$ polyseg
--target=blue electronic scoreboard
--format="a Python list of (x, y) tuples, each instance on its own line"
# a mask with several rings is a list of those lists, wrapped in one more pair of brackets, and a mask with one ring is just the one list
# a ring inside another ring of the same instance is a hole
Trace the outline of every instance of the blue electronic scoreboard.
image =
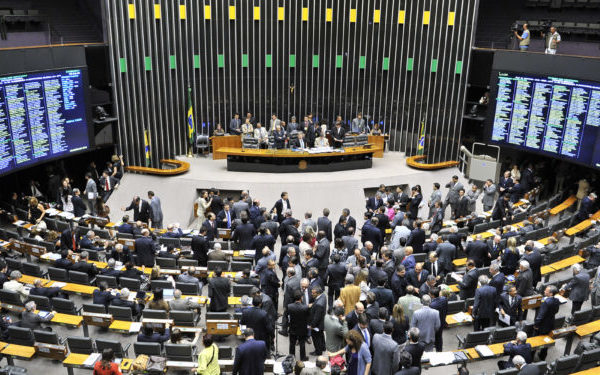
[(573, 79), (508, 72), (498, 72), (496, 101), (491, 132), (491, 143), (515, 147), (528, 151), (538, 152), (546, 155), (569, 159), (576, 162), (594, 167), (600, 167), (600, 151), (597, 146), (600, 130), (600, 83)]
[(26, 166), (88, 149), (90, 141), (86, 116), (87, 110), (85, 96), (85, 88), (82, 69), (69, 69), (65, 70), (20, 74), (0, 77), (0, 175)]

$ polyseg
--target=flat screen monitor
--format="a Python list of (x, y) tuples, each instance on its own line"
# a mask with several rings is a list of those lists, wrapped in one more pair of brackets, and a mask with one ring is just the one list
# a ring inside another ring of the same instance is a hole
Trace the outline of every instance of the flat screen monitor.
[(8, 76), (0, 76), (0, 175), (42, 162), (87, 150), (90, 144), (87, 116), (86, 93), (87, 70), (80, 68), (17, 74)]
[(554, 76), (545, 76), (503, 71), (497, 71), (497, 85), (491, 89), (495, 96), (495, 108), (493, 108), (493, 120), (489, 137), (492, 143), (570, 160), (577, 163), (600, 168), (600, 151), (597, 146), (600, 136), (600, 83)]

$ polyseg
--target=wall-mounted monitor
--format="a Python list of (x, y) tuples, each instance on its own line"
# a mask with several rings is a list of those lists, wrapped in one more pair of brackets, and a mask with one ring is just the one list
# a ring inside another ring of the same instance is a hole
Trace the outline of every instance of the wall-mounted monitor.
[(80, 68), (67, 69), (6, 75), (0, 76), (0, 175), (12, 172), (18, 169), (87, 150), (90, 146), (87, 113), (88, 109), (86, 101), (87, 70)]

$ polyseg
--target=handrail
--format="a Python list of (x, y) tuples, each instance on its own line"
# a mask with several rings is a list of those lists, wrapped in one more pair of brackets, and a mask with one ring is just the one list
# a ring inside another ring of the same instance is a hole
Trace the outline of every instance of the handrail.
[(417, 169), (429, 170), (433, 170), (454, 167), (460, 163), (457, 161), (448, 161), (436, 163), (421, 163), (417, 161), (426, 159), (426, 155), (416, 155), (406, 158), (406, 164), (410, 167)]
[(170, 169), (154, 168), (138, 166), (129, 166), (125, 167), (126, 171), (142, 173), (157, 175), (169, 176), (176, 175), (184, 173), (188, 171), (190, 167), (190, 163), (183, 161), (172, 159), (161, 159), (160, 162), (162, 164), (168, 164), (175, 165), (178, 167)]

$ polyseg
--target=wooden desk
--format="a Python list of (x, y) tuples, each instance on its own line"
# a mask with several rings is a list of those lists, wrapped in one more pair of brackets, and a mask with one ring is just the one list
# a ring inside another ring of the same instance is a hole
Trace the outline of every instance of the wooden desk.
[(548, 236), (550, 237), (546, 237), (538, 240), (538, 243), (539, 241), (542, 245), (546, 245), (550, 242), (550, 238), (553, 236)]
[(133, 322), (127, 321), (115, 320), (110, 324), (109, 329), (111, 330), (122, 333), (138, 333), (136, 332), (130, 332), (130, 328)]
[(81, 316), (68, 314), (56, 313), (52, 319), (51, 320), (52, 323), (63, 325), (71, 327), (76, 328), (81, 326), (83, 322), (83, 317)]
[(466, 256), (465, 258), (461, 258), (455, 259), (453, 261), (453, 265), (456, 267), (462, 267), (466, 266), (467, 260)]
[(475, 234), (472, 234), (471, 237), (474, 241), (478, 235), (481, 235), (483, 239), (486, 239), (492, 237), (496, 235), (495, 232), (487, 231), (479, 233)]
[(589, 323), (578, 326), (576, 332), (579, 337), (584, 337), (595, 333), (600, 331), (600, 320), (595, 320), (597, 321), (589, 322)]
[(375, 145), (376, 147), (380, 148), (380, 151), (375, 152), (373, 155), (374, 158), (383, 158), (384, 154), (385, 147), (385, 143), (387, 136), (383, 135), (369, 135), (368, 138), (368, 143), (371, 144)]
[[(466, 320), (461, 322), (457, 321), (454, 317), (455, 313), (451, 315), (447, 315), (446, 318), (446, 322), (449, 328), (459, 326), (465, 325), (469, 325), (473, 323), (473, 320)], [(467, 312), (463, 313), (471, 317), (471, 314)]]
[(460, 292), (460, 290), (458, 286), (458, 284), (451, 284), (453, 285), (449, 285), (450, 290), (454, 293), (456, 293)]
[(570, 374), (573, 375), (596, 375), (600, 374), (600, 367), (595, 367), (590, 369), (581, 371), (574, 373)]
[(219, 149), (227, 147), (234, 148), (242, 148), (241, 136), (237, 135), (227, 135), (225, 136), (214, 136), (210, 138), (212, 144), (213, 156), (213, 160), (223, 159), (227, 159), (227, 154), (223, 152), (219, 151)]
[(600, 210), (593, 214), (591, 218), (584, 220), (576, 225), (567, 229), (564, 234), (568, 236), (573, 236), (578, 234), (586, 230), (590, 227), (592, 226), (592, 221), (598, 220), (600, 217)]
[(570, 197), (560, 204), (550, 209), (550, 214), (554, 216), (562, 212), (567, 209), (571, 206), (576, 202), (577, 202), (577, 199), (575, 195), (570, 196)]
[(238, 334), (239, 328), (239, 322), (236, 320), (206, 320), (206, 330), (208, 334), (215, 335), (234, 335)]
[(42, 282), (42, 286), (45, 287), (50, 283), (51, 283), (51, 281), (47, 279), (35, 277), (27, 275), (22, 275), (22, 276), (19, 280), (21, 283), (33, 286), (36, 280), (41, 280)]
[[(60, 289), (63, 291), (87, 296), (92, 296), (94, 290), (99, 289), (97, 288), (98, 287), (79, 284), (70, 283), (66, 283), (66, 285)], [(46, 287), (52, 287), (52, 286), (55, 282), (56, 281), (52, 281), (45, 286)]]
[(556, 262), (549, 265), (551, 267), (556, 271), (560, 271), (565, 269), (575, 264), (581, 263), (585, 261), (585, 258), (582, 257), (578, 255), (576, 255)]
[(36, 348), (31, 346), (25, 346), (13, 344), (9, 344), (1, 350), (0, 354), (11, 357), (15, 357), (21, 359), (30, 360), (34, 356), (36, 352)]

